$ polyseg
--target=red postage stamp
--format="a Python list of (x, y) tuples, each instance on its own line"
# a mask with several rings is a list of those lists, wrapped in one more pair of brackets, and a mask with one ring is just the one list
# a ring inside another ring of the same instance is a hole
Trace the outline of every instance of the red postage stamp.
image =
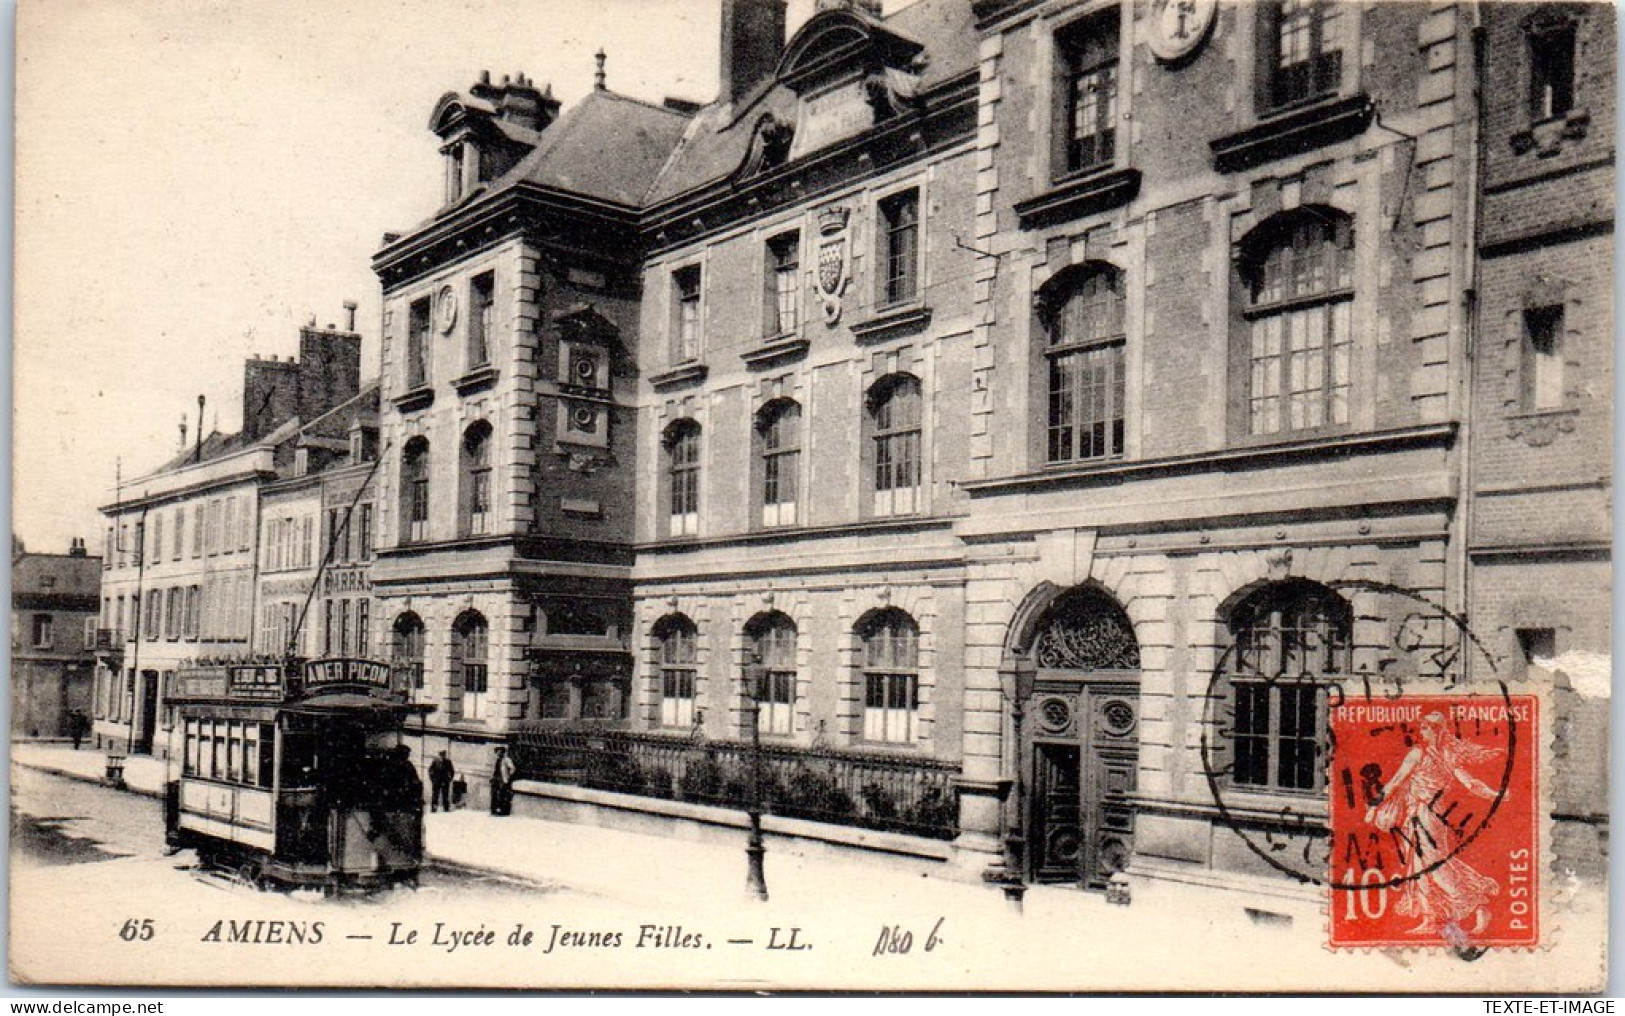
[(1335, 947), (1404, 946), (1469, 948), (1536, 945), (1539, 941), (1539, 849), (1537, 795), (1538, 704), (1533, 696), (1438, 695), (1347, 702), (1331, 709), (1334, 746), (1329, 784), (1332, 847), (1330, 944)]

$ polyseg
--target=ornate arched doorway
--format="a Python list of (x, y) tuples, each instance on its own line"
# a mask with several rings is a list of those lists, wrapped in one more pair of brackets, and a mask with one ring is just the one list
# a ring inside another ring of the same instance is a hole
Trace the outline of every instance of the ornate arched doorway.
[(1033, 690), (1025, 703), (1019, 763), (1025, 788), (1022, 820), (1026, 879), (1042, 882), (1075, 882), (1087, 888), (1105, 888), (1111, 876), (1125, 867), (1131, 857), (1134, 822), (1132, 799), (1138, 763), (1139, 719), (1139, 650), (1131, 622), (1120, 604), (1100, 588), (1085, 584), (1059, 595), (1044, 609), (1023, 640), (1034, 675)]

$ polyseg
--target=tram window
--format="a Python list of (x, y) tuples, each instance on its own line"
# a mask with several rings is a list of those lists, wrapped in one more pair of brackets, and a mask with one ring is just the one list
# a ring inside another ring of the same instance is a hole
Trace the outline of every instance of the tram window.
[(225, 763), (225, 728), (223, 722), (216, 721), (211, 724), (211, 750), (209, 770), (209, 774), (212, 779), (222, 779), (224, 775)]
[(241, 778), (244, 783), (252, 785), (257, 784), (259, 752), (259, 743), (258, 739), (259, 725), (254, 723), (244, 724), (244, 747)]
[(196, 721), (189, 718), (185, 720), (183, 739), (183, 775), (196, 775), (196, 758), (197, 744)]
[(272, 787), (274, 782), (274, 729), (271, 724), (259, 724), (259, 738), (260, 752), (258, 762), (258, 785), (268, 788)]
[(283, 740), (282, 784), (284, 789), (316, 786), (315, 776), (317, 740), (313, 732), (289, 730), (284, 733)]

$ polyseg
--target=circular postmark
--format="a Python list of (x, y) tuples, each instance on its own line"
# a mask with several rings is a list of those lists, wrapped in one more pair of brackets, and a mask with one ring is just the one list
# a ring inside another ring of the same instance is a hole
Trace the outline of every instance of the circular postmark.
[(1266, 865), (1300, 882), (1362, 893), (1404, 888), (1410, 882), (1466, 879), (1457, 858), (1481, 837), (1504, 810), (1532, 728), (1497, 671), (1493, 657), (1460, 617), (1413, 591), (1380, 582), (1287, 580), (1245, 598), (1231, 614), (1229, 645), (1220, 656), (1204, 695), (1200, 743), (1201, 765), (1221, 822)]

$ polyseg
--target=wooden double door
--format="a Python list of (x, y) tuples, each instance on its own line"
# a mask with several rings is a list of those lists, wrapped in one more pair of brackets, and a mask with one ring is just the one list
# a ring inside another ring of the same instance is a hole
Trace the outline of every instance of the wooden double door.
[(1126, 867), (1132, 854), (1134, 823), (1132, 796), (1136, 783), (1139, 735), (1139, 685), (1127, 675), (1082, 678), (1065, 672), (1041, 673), (1036, 691), (1028, 703), (1024, 753), (1028, 779), (1026, 803), (1027, 878), (1039, 882), (1074, 882), (1085, 888), (1103, 889), (1112, 875)]

